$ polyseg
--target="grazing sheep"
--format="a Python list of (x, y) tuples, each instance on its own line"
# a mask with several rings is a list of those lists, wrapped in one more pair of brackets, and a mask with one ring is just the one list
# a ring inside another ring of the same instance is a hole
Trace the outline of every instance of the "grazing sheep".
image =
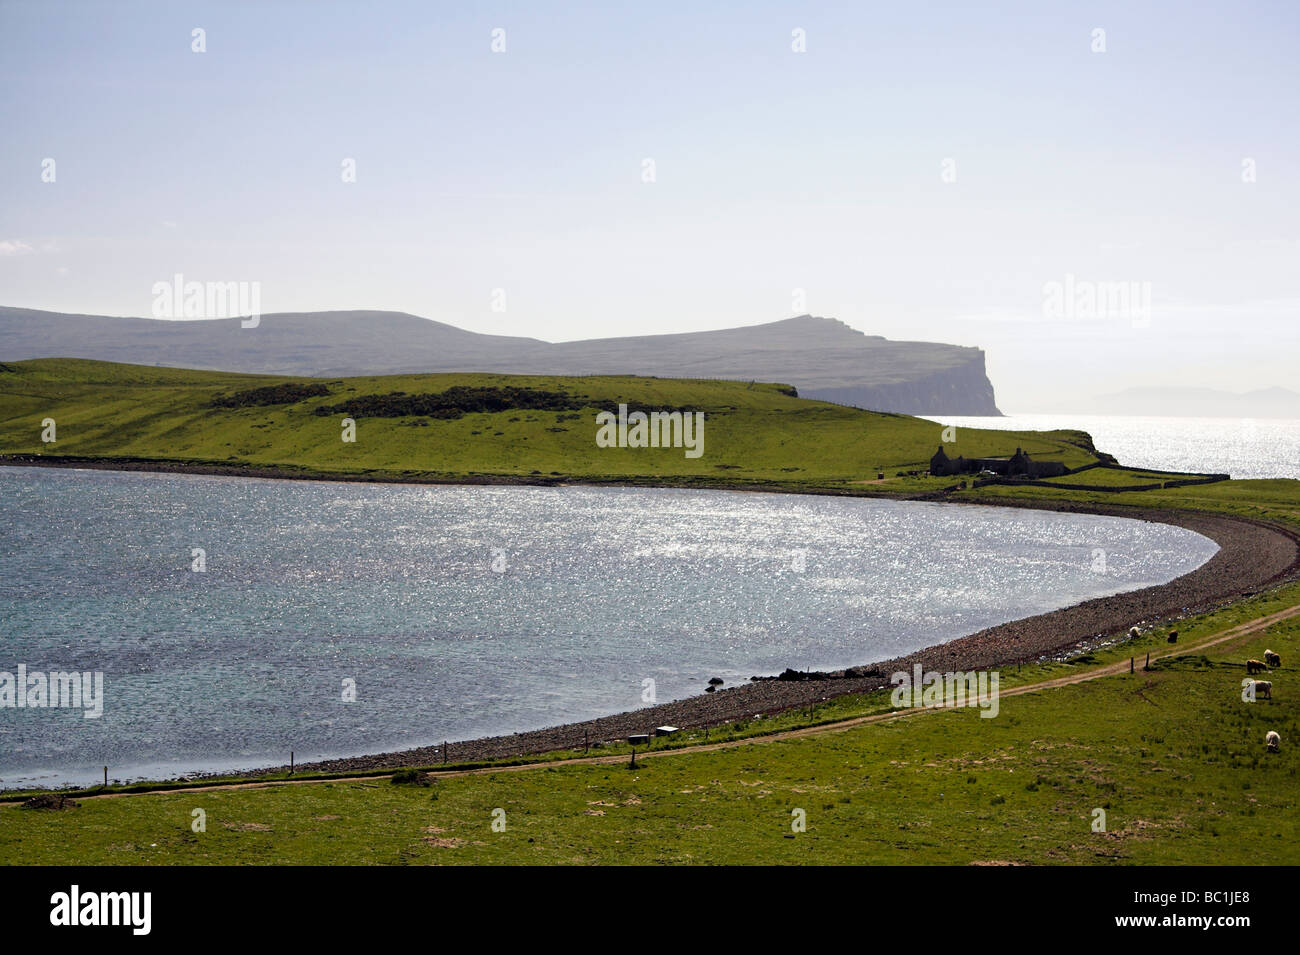
[(1269, 731), (1266, 735), (1265, 739), (1266, 749), (1269, 752), (1278, 752), (1280, 749), (1280, 735), (1275, 731)]
[(1280, 655), (1271, 650), (1265, 650), (1264, 657), (1266, 664), (1270, 667), (1280, 667), (1281, 664)]
[(1130, 627), (1129, 636), (1131, 638), (1137, 638), (1139, 635), (1139, 630), (1136, 626)]
[(1267, 681), (1254, 681), (1253, 686), (1254, 694), (1256, 699), (1271, 699), (1272, 682)]
[(1252, 674), (1262, 672), (1267, 668), (1264, 662), (1254, 659), (1249, 659), (1246, 663), (1248, 674)]

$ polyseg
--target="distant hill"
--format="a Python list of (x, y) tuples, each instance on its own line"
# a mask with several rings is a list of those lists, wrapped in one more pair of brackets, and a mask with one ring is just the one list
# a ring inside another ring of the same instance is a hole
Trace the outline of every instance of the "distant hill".
[(1196, 417), (1300, 418), (1300, 393), (1279, 387), (1236, 393), (1205, 388), (1139, 387), (1101, 396), (1088, 409), (1090, 413), (1110, 415), (1139, 415)]
[(891, 341), (859, 332), (837, 320), (807, 315), (766, 324), (716, 331), (550, 343), (538, 339), (480, 334), (405, 313), (382, 311), (338, 311), (263, 315), (257, 328), (241, 328), (239, 318), (185, 321), (66, 314), (0, 306), (0, 360), (64, 357), (265, 374), (329, 376), (457, 372), (486, 372), (549, 375), (622, 375), (749, 380), (793, 384), (803, 396), (874, 410), (922, 414), (999, 415), (981, 349), (936, 343)]

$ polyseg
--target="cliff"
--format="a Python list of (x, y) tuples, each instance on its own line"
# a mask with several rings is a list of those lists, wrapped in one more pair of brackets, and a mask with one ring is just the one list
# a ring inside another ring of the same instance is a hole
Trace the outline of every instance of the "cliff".
[(936, 343), (891, 341), (859, 332), (834, 319), (803, 316), (755, 326), (671, 335), (617, 337), (560, 343), (518, 337), (483, 335), (404, 313), (367, 311), (268, 314), (253, 328), (241, 328), (238, 318), (183, 321), (64, 314), (17, 308), (0, 308), (0, 360), (64, 357), (267, 374), (330, 376), (459, 371), (567, 375), (633, 374), (666, 377), (753, 380), (792, 384), (801, 395), (874, 410), (922, 414), (999, 415), (980, 349)]
[(996, 405), (993, 386), (987, 376), (983, 351), (969, 348), (974, 354), (967, 356), (956, 356), (951, 366), (939, 371), (894, 382), (800, 389), (801, 396), (872, 410), (891, 411), (920, 415), (948, 414), (957, 415), (1001, 416)]

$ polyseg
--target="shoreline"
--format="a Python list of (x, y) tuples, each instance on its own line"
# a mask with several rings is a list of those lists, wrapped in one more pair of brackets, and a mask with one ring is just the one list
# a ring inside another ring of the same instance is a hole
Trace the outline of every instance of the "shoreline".
[[(585, 740), (606, 742), (653, 731), (654, 726), (671, 725), (684, 729), (712, 726), (801, 707), (840, 696), (873, 691), (889, 686), (888, 674), (920, 664), (926, 671), (978, 670), (1031, 662), (1095, 645), (1136, 624), (1143, 627), (1214, 608), (1300, 576), (1300, 534), (1273, 525), (1199, 512), (1188, 514), (1152, 509), (1116, 514), (1104, 506), (1038, 507), (1034, 509), (1066, 510), (1155, 521), (1182, 526), (1215, 540), (1221, 549), (1201, 567), (1165, 584), (1100, 598), (990, 628), (903, 656), (805, 680), (763, 679), (626, 712), (524, 732), (447, 743), (446, 762), (461, 763), (510, 758), (583, 748)], [(342, 772), (435, 765), (444, 761), (442, 743), (413, 749), (294, 764), (297, 772)], [(286, 765), (238, 772), (250, 778), (287, 772)]]
[[(449, 764), (505, 759), (583, 747), (585, 741), (605, 742), (651, 731), (660, 724), (694, 729), (779, 712), (841, 696), (887, 688), (889, 673), (919, 665), (928, 671), (970, 671), (1026, 663), (1096, 645), (1135, 625), (1145, 627), (1214, 608), (1300, 577), (1300, 533), (1272, 523), (1199, 510), (1018, 499), (988, 501), (948, 500), (944, 503), (983, 507), (991, 506), (1124, 517), (1182, 527), (1212, 539), (1220, 548), (1203, 566), (1164, 584), (1099, 598), (989, 628), (899, 657), (793, 681), (770, 677), (635, 710), (523, 732), (446, 743), (446, 760)], [(251, 473), (245, 469), (179, 465), (158, 467), (142, 462), (14, 460), (22, 456), (0, 456), (0, 465), (65, 467), (173, 473), (412, 484), (654, 486), (701, 490), (741, 490), (935, 501), (934, 495), (888, 495), (770, 484), (693, 486), (663, 482), (554, 480), (391, 480), (364, 476)], [(297, 772), (346, 772), (434, 765), (444, 761), (443, 743), (415, 748), (294, 764)], [(288, 765), (234, 771), (185, 773), (176, 778), (259, 777), (285, 773)]]

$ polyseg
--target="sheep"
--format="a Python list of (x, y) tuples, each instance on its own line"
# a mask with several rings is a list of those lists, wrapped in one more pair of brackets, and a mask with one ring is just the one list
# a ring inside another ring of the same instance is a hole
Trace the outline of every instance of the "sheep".
[(1139, 631), (1138, 627), (1134, 626), (1130, 628), (1129, 635), (1130, 639), (1136, 639), (1139, 635)]
[(1271, 752), (1279, 752), (1280, 748), (1280, 735), (1275, 731), (1269, 731), (1266, 735), (1265, 739), (1266, 751)]
[(1253, 681), (1252, 686), (1255, 699), (1271, 699), (1272, 682), (1266, 681)]
[(1264, 659), (1267, 665), (1274, 668), (1280, 667), (1281, 663), (1280, 659), (1280, 655), (1271, 650), (1266, 650), (1264, 653)]
[(1172, 630), (1169, 634), (1167, 638), (1167, 642), (1171, 644), (1177, 643), (1178, 637), (1178, 630)]
[(1253, 674), (1264, 671), (1266, 667), (1265, 663), (1256, 659), (1250, 659), (1246, 662), (1246, 666), (1248, 674)]

